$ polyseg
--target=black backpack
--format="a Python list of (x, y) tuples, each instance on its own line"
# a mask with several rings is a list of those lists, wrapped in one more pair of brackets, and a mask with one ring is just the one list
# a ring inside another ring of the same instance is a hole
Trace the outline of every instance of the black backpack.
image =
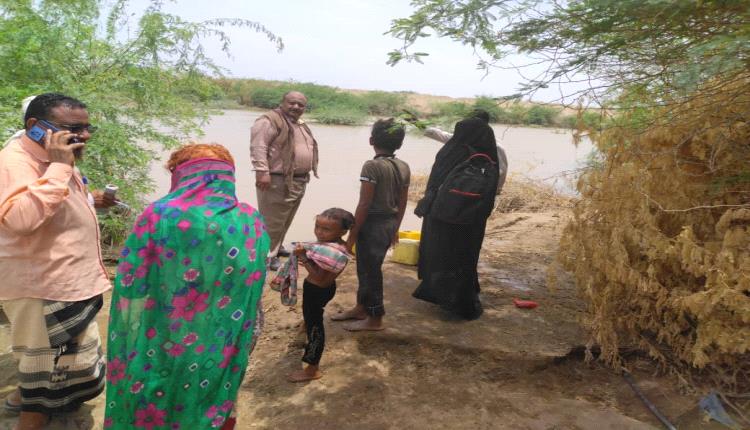
[(444, 222), (454, 224), (471, 224), (490, 215), (493, 206), (499, 178), (498, 167), (488, 154), (481, 153), (474, 153), (468, 159), (454, 167), (450, 172), (443, 183), (438, 189), (430, 210), (430, 216)]

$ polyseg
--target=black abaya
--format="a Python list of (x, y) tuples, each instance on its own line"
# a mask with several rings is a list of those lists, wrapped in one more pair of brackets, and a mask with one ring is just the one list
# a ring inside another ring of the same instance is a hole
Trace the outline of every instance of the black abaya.
[(424, 199), (417, 207), (425, 210), (418, 215), (423, 215), (418, 276), (422, 281), (413, 294), (414, 297), (437, 304), (465, 319), (477, 319), (483, 312), (478, 295), (480, 289), (477, 272), (478, 259), (484, 237), (486, 221), (494, 206), (494, 195), (487, 197), (485, 214), (471, 224), (449, 224), (434, 218), (430, 212), (431, 201), (434, 197), (439, 187), (454, 167), (465, 160), (472, 152), (488, 153), (497, 164), (494, 134), (486, 122), (476, 119), (469, 119), (458, 123), (453, 137), (439, 153), (433, 166)]

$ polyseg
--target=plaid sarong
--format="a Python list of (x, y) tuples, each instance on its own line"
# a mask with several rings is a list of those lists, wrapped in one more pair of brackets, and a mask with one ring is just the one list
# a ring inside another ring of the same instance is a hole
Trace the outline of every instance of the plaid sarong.
[[(314, 262), (324, 270), (338, 274), (342, 272), (352, 257), (343, 245), (327, 242), (299, 242), (306, 251), (306, 257)], [(295, 305), (297, 301), (298, 260), (295, 254), (292, 252), (289, 258), (279, 270), (270, 285), (273, 290), (280, 291), (282, 304), (289, 306)], [(292, 243), (292, 247), (296, 248), (297, 243)]]
[(75, 302), (44, 301), (43, 311), (50, 344), (53, 347), (60, 347), (66, 344), (81, 334), (88, 326), (102, 307), (103, 303), (102, 295), (98, 295), (89, 299)]
[(98, 326), (94, 318), (102, 303), (102, 296), (96, 297), (78, 302), (58, 302), (31, 298), (6, 301), (2, 303), (12, 327), (12, 350), (18, 362), (18, 384), (23, 400), (21, 407), (22, 412), (36, 412), (48, 415), (76, 410), (82, 403), (98, 396), (105, 388), (105, 359), (102, 352)]

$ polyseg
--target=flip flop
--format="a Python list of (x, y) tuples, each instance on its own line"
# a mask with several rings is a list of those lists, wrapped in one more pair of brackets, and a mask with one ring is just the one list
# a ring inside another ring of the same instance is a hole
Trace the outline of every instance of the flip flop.
[(21, 411), (22, 405), (20, 404), (14, 404), (12, 403), (7, 399), (6, 398), (3, 406), (6, 412), (10, 414), (19, 414)]

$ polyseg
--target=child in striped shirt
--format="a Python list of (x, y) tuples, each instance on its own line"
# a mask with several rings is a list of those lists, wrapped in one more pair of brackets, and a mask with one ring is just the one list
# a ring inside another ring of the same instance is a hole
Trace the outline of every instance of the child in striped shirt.
[(299, 264), (307, 270), (308, 274), (303, 285), (303, 314), (307, 337), (307, 341), (302, 361), (307, 364), (303, 368), (288, 375), (288, 380), (292, 382), (301, 382), (318, 379), (322, 376), (319, 365), (325, 344), (325, 333), (323, 319), (324, 307), (334, 297), (336, 290), (336, 278), (343, 271), (350, 257), (342, 237), (354, 224), (354, 216), (348, 211), (338, 208), (332, 208), (324, 211), (316, 217), (314, 234), (319, 242), (303, 245), (298, 243), (293, 253)]

